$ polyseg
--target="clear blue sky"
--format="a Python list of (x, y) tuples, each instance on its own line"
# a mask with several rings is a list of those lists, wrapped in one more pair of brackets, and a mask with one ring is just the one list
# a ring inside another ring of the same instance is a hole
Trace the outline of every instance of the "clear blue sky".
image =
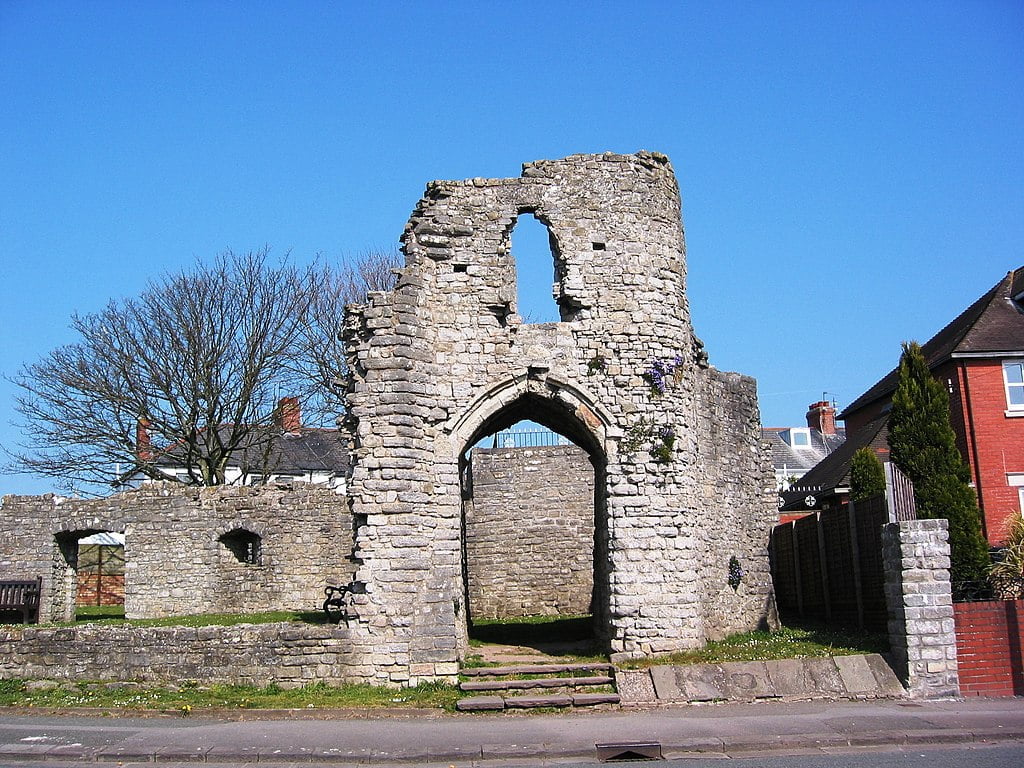
[[(894, 366), (903, 339), (925, 340), (1024, 259), (1024, 4), (1018, 0), (958, 2), (384, 2), (53, 2), (0, 0), (0, 373), (13, 376), (21, 365), (72, 339), (68, 319), (140, 290), (148, 278), (230, 249), (272, 248), (303, 260), (393, 246), (428, 179), (517, 176), (522, 162), (583, 152), (658, 150), (672, 159), (682, 191), (693, 321), (716, 367), (757, 377), (764, 425), (802, 425), (806, 406), (826, 392), (843, 407)], [(0, 445), (14, 445), (12, 386), (0, 383)], [(49, 481), (0, 475), (0, 492), (43, 492)]]

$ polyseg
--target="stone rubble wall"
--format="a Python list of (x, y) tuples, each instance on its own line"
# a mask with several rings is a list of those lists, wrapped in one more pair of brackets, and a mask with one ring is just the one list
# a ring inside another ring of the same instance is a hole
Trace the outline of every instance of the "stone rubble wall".
[[(353, 472), (350, 485), (360, 579), (368, 583), (362, 628), (380, 644), (381, 680), (409, 682), (431, 677), (467, 650), (461, 543), (463, 453), (485, 435), (526, 418), (563, 433), (586, 451), (598, 468), (595, 564), (595, 612), (613, 652), (640, 655), (700, 646), (710, 636), (771, 622), (773, 614), (765, 548), (772, 514), (771, 475), (761, 447), (754, 380), (713, 370), (691, 326), (685, 287), (685, 255), (678, 188), (672, 166), (662, 154), (642, 152), (635, 155), (583, 155), (525, 164), (521, 178), (431, 182), (409, 221), (402, 239), (406, 260), (393, 293), (371, 295), (365, 305), (350, 308), (344, 324), (351, 372), (344, 423), (354, 434)], [(516, 304), (516, 263), (510, 247), (512, 230), (521, 215), (534, 215), (550, 230), (555, 276), (553, 290), (563, 322), (524, 324)], [(734, 592), (724, 571), (734, 554), (750, 575)], [(646, 376), (656, 362), (673, 369), (660, 392)]]
[(474, 449), (471, 454), (472, 499), (466, 510), (466, 550), (470, 617), (475, 618), (502, 618), (537, 615), (585, 614), (590, 612), (594, 569), (594, 471), (584, 450), (574, 446), (547, 446), (523, 448)]
[(368, 653), (344, 626), (285, 623), (255, 625), (191, 627), (107, 627), (96, 625), (53, 628), (7, 628), (0, 630), (0, 678), (63, 680), (113, 680), (180, 684), (185, 681), (262, 686), (274, 682), (286, 689), (318, 682), (334, 685), (365, 681), (373, 677), (372, 668), (365, 663)]
[[(327, 488), (314, 485), (196, 488), (167, 483), (147, 483), (137, 489), (96, 500), (78, 500), (52, 496), (4, 496), (5, 535), (0, 540), (0, 575), (9, 578), (43, 575), (40, 622), (70, 620), (74, 615), (77, 539), (99, 530), (125, 533), (125, 611), (128, 618), (148, 618), (199, 613), (319, 609), (325, 584), (351, 581), (352, 528), (344, 497)], [(261, 536), (259, 564), (242, 563), (219, 539), (222, 535), (241, 528)]]

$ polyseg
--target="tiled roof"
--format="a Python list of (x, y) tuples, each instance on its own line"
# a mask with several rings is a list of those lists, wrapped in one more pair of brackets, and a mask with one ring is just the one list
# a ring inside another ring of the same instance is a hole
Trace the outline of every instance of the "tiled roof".
[(834, 495), (836, 489), (848, 489), (850, 484), (850, 469), (853, 456), (859, 448), (869, 446), (883, 462), (887, 460), (889, 450), (887, 440), (887, 414), (866, 425), (847, 440), (836, 450), (824, 459), (801, 478), (791, 489), (781, 492), (782, 500), (779, 511), (805, 511), (809, 508), (805, 503), (806, 496), (814, 496), (820, 504), (820, 498)]
[(845, 431), (840, 428), (835, 435), (826, 435), (815, 429), (809, 429), (811, 446), (802, 448), (794, 448), (786, 442), (785, 435), (791, 428), (762, 427), (762, 439), (768, 441), (771, 451), (773, 467), (777, 470), (784, 470), (799, 478), (806, 472), (839, 447), (845, 439)]
[(871, 447), (884, 462), (888, 450), (887, 414), (864, 426), (804, 475), (797, 484), (801, 488), (818, 488), (829, 491), (838, 487), (849, 487), (849, 474), (853, 456), (856, 451), (865, 446)]
[[(922, 346), (922, 352), (931, 370), (954, 357), (1006, 353), (1024, 354), (1024, 311), (1021, 304), (1021, 296), (1024, 291), (1024, 266), (1008, 273), (992, 288)], [(893, 370), (848, 406), (839, 417), (841, 419), (869, 404), (889, 395), (895, 390), (899, 368)]]
[[(244, 468), (256, 473), (266, 471), (285, 474), (295, 471), (326, 471), (341, 475), (347, 471), (349, 460), (348, 447), (342, 433), (335, 429), (302, 428), (296, 433), (283, 432), (279, 427), (253, 428), (250, 440), (232, 454), (228, 466)], [(154, 462), (161, 467), (183, 466), (183, 458), (180, 452), (172, 448), (158, 457)], [(220, 427), (225, 430), (231, 427)]]

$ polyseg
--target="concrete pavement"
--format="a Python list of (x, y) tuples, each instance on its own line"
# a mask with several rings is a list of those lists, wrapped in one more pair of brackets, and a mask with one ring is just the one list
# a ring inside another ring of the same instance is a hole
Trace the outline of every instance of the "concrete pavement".
[(976, 699), (929, 702), (906, 701), (775, 702), (678, 706), (650, 709), (555, 714), (445, 715), (430, 712), (375, 714), (344, 711), (235, 712), (186, 717), (102, 717), (73, 714), (46, 716), (27, 710), (0, 711), (0, 764), (31, 760), (60, 761), (275, 763), (313, 762), (330, 764), (436, 762), (464, 765), (501, 760), (538, 762), (562, 759), (597, 760), (596, 744), (642, 742), (657, 744), (666, 757), (693, 755), (732, 757), (776, 753), (802, 753), (890, 745), (1020, 743), (1024, 756), (1024, 699)]

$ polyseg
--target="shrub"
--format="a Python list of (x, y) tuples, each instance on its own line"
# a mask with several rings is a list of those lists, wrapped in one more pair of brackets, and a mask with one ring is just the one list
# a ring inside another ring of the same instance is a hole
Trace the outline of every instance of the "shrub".
[(1007, 531), (1007, 539), (997, 561), (989, 569), (988, 576), (994, 595), (999, 599), (1024, 599), (1024, 518), (1017, 516), (1010, 525)]

